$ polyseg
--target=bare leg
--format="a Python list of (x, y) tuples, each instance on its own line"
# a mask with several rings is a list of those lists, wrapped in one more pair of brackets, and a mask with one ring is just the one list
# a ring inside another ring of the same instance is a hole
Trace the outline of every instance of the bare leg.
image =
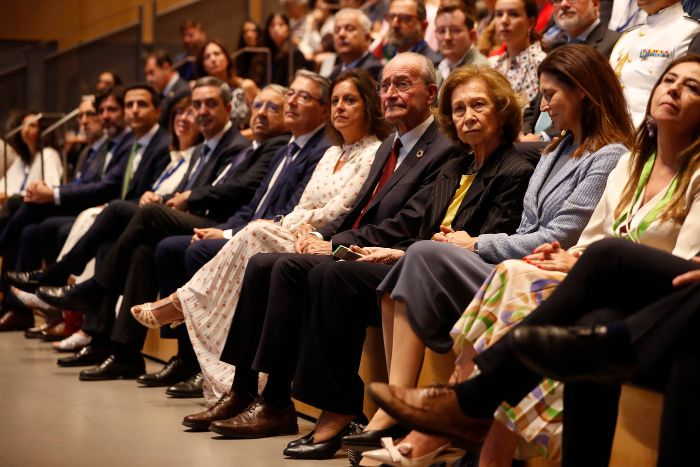
[(497, 420), (495, 420), (484, 443), (481, 450), (479, 462), (479, 467), (511, 467), (518, 441), (518, 436), (507, 428), (506, 426)]
[(387, 374), (391, 374), (391, 367), (390, 369), (393, 342), (394, 322), (394, 315), (396, 302), (390, 299), (388, 293), (385, 293), (381, 298), (382, 327), (383, 339), (387, 369)]
[(319, 417), (315, 427), (314, 439), (314, 443), (320, 443), (328, 440), (337, 434), (351, 421), (356, 417), (350, 415), (338, 414), (324, 410)]

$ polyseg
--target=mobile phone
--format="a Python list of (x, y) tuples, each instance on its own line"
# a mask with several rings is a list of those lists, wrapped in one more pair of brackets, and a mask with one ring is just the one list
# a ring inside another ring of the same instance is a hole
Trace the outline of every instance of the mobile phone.
[(334, 250), (333, 255), (336, 259), (344, 260), (349, 261), (354, 261), (364, 256), (363, 254), (353, 251), (346, 247), (341, 245)]

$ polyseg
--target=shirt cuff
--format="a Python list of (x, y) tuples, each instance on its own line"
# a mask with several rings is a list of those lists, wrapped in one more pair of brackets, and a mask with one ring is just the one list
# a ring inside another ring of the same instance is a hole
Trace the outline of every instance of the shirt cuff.
[(323, 236), (320, 232), (314, 231), (312, 231), (308, 233), (315, 236), (319, 239), (322, 240), (324, 240)]
[(55, 205), (59, 205), (61, 204), (60, 193), (60, 188), (58, 187), (54, 187), (53, 190), (54, 203)]
[(551, 141), (551, 137), (545, 132), (543, 130), (540, 134), (540, 138), (541, 140), (546, 142)]
[(233, 238), (233, 231), (232, 229), (228, 229), (223, 231), (223, 238), (229, 240)]

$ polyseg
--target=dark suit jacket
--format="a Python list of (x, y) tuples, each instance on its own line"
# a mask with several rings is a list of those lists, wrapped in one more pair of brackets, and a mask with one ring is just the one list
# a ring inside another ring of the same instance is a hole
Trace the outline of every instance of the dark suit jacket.
[(290, 138), (290, 134), (285, 134), (261, 142), (259, 146), (233, 169), (219, 184), (212, 186), (203, 186), (193, 189), (188, 200), (189, 211), (198, 215), (203, 215), (221, 222), (226, 220), (251, 200), (268, 171), (271, 161), (279, 149), (286, 146)]
[[(250, 146), (250, 142), (232, 125), (222, 136), (212, 153), (203, 169), (194, 181), (191, 188), (193, 189), (210, 186), (219, 174), (234, 156), (245, 150)], [(204, 148), (204, 143), (198, 145), (194, 152), (185, 175), (175, 191), (180, 192), (184, 191), (191, 173), (195, 168)]]
[(186, 94), (190, 93), (190, 89), (188, 83), (185, 81), (178, 75), (177, 79), (171, 90), (168, 91), (167, 95), (162, 95), (160, 102), (160, 115), (159, 122), (161, 126), (167, 130), (168, 129), (169, 117), (172, 107), (176, 101)]
[[(278, 215), (284, 215), (292, 211), (297, 204), (318, 162), (332, 143), (325, 135), (325, 127), (317, 131), (301, 150), (293, 162), (279, 176), (269, 195), (270, 202), (262, 218), (271, 219)], [(285, 145), (276, 154), (265, 178), (257, 190), (252, 200), (224, 223), (216, 227), (223, 230), (232, 229), (237, 231), (251, 221), (259, 204), (266, 192), (275, 170), (284, 160), (287, 148)]]
[(434, 50), (428, 46), (427, 42), (424, 41), (418, 48), (413, 51), (426, 57), (437, 67), (439, 63), (445, 58), (438, 52)]
[[(608, 59), (613, 49), (621, 35), (621, 33), (607, 29), (607, 23), (602, 22), (593, 29), (586, 39), (585, 44), (590, 45)], [(541, 113), (540, 109), (542, 97), (542, 94), (538, 92), (537, 96), (533, 100), (528, 108), (524, 111), (523, 128), (526, 133), (533, 132), (536, 123)], [(544, 130), (551, 138), (559, 134), (556, 130), (551, 126)], [(563, 45), (566, 43), (557, 43), (552, 45), (552, 49)]]
[[(381, 75), (383, 68), (382, 63), (372, 54), (368, 52), (358, 61), (354, 69), (365, 69), (375, 81), (379, 82), (381, 79)], [(336, 60), (335, 66), (329, 77), (331, 81), (335, 80), (341, 72), (342, 64), (339, 57)]]
[[(138, 165), (137, 169), (132, 178), (124, 199), (127, 200), (138, 201), (144, 192), (151, 190), (152, 186), (167, 165), (169, 158), (169, 136), (167, 130), (162, 127), (160, 127), (144, 150), (141, 160)], [(122, 171), (122, 177), (128, 162), (128, 156), (121, 161), (125, 167)], [(121, 178), (119, 186), (121, 189)]]
[(61, 205), (72, 206), (78, 212), (90, 207), (105, 203), (119, 196), (120, 194), (122, 178), (134, 139), (132, 132), (122, 136), (117, 144), (112, 150), (112, 157), (104, 174), (97, 180), (86, 183), (62, 185), (59, 188)]
[[(500, 147), (486, 161), (475, 177), (459, 207), (452, 223), (452, 229), (456, 231), (462, 230), (474, 236), (484, 233), (514, 233), (520, 222), (523, 206), (523, 199), (534, 167), (515, 150), (511, 143)], [(398, 246), (404, 248), (417, 241), (431, 238), (434, 233), (439, 232), (441, 223), (460, 183), (462, 177), (466, 172), (474, 158), (472, 154), (465, 154), (449, 160), (437, 177), (417, 238), (403, 242)]]
[(378, 151), (367, 179), (361, 190), (357, 203), (346, 216), (318, 230), (326, 239), (330, 239), (334, 248), (338, 245), (391, 246), (414, 236), (422, 221), (434, 181), (446, 160), (453, 156), (457, 149), (446, 137), (439, 133), (437, 125), (434, 121), (427, 129), (388, 181), (372, 200), (361, 220), (358, 230), (352, 228), (356, 220), (369, 201), (378, 182), (394, 141), (393, 134), (383, 142)]

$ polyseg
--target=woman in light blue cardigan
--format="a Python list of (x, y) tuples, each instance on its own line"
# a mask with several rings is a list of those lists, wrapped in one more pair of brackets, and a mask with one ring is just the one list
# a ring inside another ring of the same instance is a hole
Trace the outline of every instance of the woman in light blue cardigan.
[[(425, 344), (436, 352), (447, 353), (454, 344), (448, 333), (496, 264), (507, 259), (524, 257), (541, 244), (557, 240), (565, 249), (575, 244), (603, 193), (608, 175), (632, 143), (633, 130), (619, 83), (604, 57), (588, 46), (570, 45), (554, 50), (538, 68), (543, 96), (542, 110), (547, 111), (563, 136), (547, 148), (535, 170), (524, 198), (524, 208), (520, 225), (515, 234), (487, 234), (471, 237), (463, 232), (452, 232), (446, 229), (431, 240), (416, 243), (409, 248), (378, 289), (381, 295), (384, 341), (389, 367), (389, 383), (401, 386), (414, 386), (420, 371)], [(382, 431), (392, 426), (393, 420), (380, 410), (366, 429)]]

